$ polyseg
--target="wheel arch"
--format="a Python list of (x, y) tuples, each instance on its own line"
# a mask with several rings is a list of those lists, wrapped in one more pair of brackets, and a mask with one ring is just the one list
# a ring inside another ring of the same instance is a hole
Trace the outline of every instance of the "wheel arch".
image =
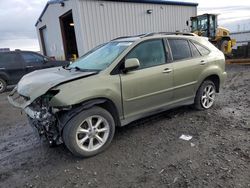
[(70, 110), (59, 112), (57, 116), (58, 118), (58, 125), (60, 133), (68, 122), (75, 116), (84, 110), (86, 110), (91, 108), (94, 106), (98, 106), (106, 110), (113, 116), (115, 123), (116, 126), (121, 126), (120, 117), (119, 111), (118, 110), (114, 102), (111, 100), (107, 98), (95, 98), (93, 99), (92, 99), (85, 101), (73, 106), (72, 107)]
[(216, 74), (212, 74), (207, 76), (201, 81), (200, 85), (199, 83), (199, 88), (201, 86), (204, 81), (208, 80), (212, 81), (215, 85), (216, 89), (216, 92), (219, 93), (220, 89), (220, 77)]
[(9, 79), (7, 78), (9, 78), (7, 74), (3, 72), (0, 72), (0, 78), (4, 80), (7, 84), (9, 83)]

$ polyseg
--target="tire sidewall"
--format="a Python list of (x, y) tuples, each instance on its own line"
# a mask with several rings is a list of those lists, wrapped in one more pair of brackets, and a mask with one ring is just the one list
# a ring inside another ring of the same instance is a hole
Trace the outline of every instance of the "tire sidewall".
[[(93, 107), (91, 108), (83, 111), (78, 114), (69, 121), (65, 126), (63, 130), (63, 139), (65, 144), (70, 151), (75, 155), (81, 157), (90, 157), (102, 152), (103, 151), (109, 146), (113, 138), (115, 130), (115, 124), (114, 119), (110, 113), (104, 109), (99, 107)], [(105, 118), (109, 125), (110, 130), (107, 141), (106, 142), (102, 147), (94, 151), (88, 152), (81, 149), (76, 142), (76, 133), (79, 126), (82, 121), (88, 117), (93, 116), (96, 115), (101, 116)]]

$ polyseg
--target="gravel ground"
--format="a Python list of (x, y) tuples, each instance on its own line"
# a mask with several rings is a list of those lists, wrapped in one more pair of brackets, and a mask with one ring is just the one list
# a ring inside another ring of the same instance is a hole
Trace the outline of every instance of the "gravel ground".
[[(222, 91), (217, 97), (216, 105), (211, 109), (206, 111), (196, 111), (187, 106), (172, 110), (132, 123), (127, 126), (117, 129), (114, 139), (108, 150), (94, 157), (86, 159), (75, 158), (63, 145), (55, 148), (49, 148), (47, 143), (37, 139), (32, 129), (27, 123), (26, 117), (17, 109), (11, 108), (6, 99), (7, 93), (0, 95), (0, 187), (122, 187), (219, 187), (250, 187), (250, 70), (250, 66), (231, 65), (227, 67), (228, 79)], [(190, 141), (185, 141), (178, 138), (183, 134), (194, 136)]]

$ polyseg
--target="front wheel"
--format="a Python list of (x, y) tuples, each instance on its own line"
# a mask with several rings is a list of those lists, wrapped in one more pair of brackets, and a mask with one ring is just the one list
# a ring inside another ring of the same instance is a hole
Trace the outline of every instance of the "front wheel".
[(0, 78), (0, 93), (3, 93), (6, 89), (7, 86), (6, 81)]
[(113, 138), (115, 130), (115, 124), (114, 119), (110, 113), (104, 109), (99, 107), (93, 107), (93, 108), (83, 111), (74, 117), (68, 122), (63, 131), (63, 136), (64, 142), (68, 149), (75, 155), (81, 157), (88, 157), (93, 156), (101, 152), (107, 148), (111, 142)]
[(199, 110), (203, 110), (211, 108), (213, 106), (215, 99), (216, 90), (215, 86), (213, 82), (209, 80), (205, 80), (201, 85), (198, 90), (195, 98), (194, 107)]

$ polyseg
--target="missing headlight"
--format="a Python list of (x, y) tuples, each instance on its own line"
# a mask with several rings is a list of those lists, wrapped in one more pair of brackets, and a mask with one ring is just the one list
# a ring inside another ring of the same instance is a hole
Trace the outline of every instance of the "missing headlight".
[(59, 90), (49, 90), (49, 91), (45, 93), (42, 97), (43, 99), (47, 99), (49, 101), (56, 95), (61, 91)]

